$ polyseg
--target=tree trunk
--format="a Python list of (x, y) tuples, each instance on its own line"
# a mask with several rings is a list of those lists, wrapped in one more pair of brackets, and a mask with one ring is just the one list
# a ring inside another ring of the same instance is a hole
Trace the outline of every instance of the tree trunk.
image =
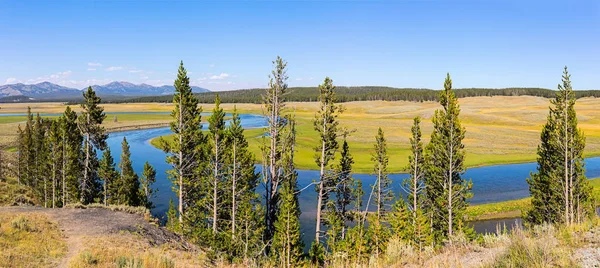
[(212, 227), (213, 233), (217, 233), (217, 217), (218, 185), (218, 162), (218, 140), (219, 138), (217, 133), (215, 136), (215, 159), (214, 174), (213, 195), (213, 225)]
[[(316, 224), (315, 241), (320, 244), (320, 232), (321, 220), (322, 206), (324, 191), (323, 187), (325, 178), (324, 177), (324, 171), (325, 165), (324, 161), (325, 155), (325, 145), (326, 145), (325, 141), (322, 141), (321, 159), (320, 164), (320, 176), (319, 189), (317, 207)], [(326, 137), (326, 134), (322, 135)], [(326, 129), (325, 125), (323, 128)], [(324, 122), (325, 124), (325, 119)]]
[[(569, 225), (570, 221), (569, 220), (569, 199), (568, 190), (569, 186), (568, 175), (568, 142), (567, 123), (568, 125), (567, 116), (567, 95), (566, 97), (565, 95), (564, 118), (564, 151), (565, 149), (564, 156), (564, 188), (565, 210), (565, 224)], [(565, 94), (566, 95), (566, 91)]]
[(184, 173), (183, 162), (183, 124), (182, 98), (180, 95), (179, 102), (179, 158), (179, 201), (178, 203), (179, 221), (181, 225), (183, 222), (183, 196), (184, 192), (183, 177)]
[(236, 153), (237, 141), (234, 137), (233, 152), (233, 164), (232, 185), (232, 236), (232, 240), (235, 240), (236, 232), (236, 208), (237, 210), (236, 203), (236, 188), (237, 170)]
[(415, 154), (413, 172), (413, 221), (413, 225), (417, 224), (416, 223), (417, 203), (417, 190), (418, 184), (417, 186), (418, 180), (417, 176), (418, 174), (418, 154), (417, 150), (415, 150)]
[(66, 203), (66, 174), (67, 170), (66, 159), (66, 149), (67, 151), (66, 143), (64, 135), (63, 136), (63, 149), (62, 168), (62, 204), (63, 208), (65, 207)]

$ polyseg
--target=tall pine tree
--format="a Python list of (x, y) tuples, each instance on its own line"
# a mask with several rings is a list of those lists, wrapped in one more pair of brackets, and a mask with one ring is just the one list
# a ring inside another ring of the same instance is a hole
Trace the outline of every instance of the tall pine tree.
[(569, 225), (583, 220), (593, 213), (591, 188), (585, 176), (583, 153), (585, 145), (585, 138), (583, 133), (578, 127), (577, 116), (574, 108), (576, 100), (572, 87), (568, 71), (565, 66), (562, 78), (562, 83), (558, 85), (558, 91), (555, 98), (551, 102), (550, 110), (547, 121), (542, 130), (541, 137), (541, 143), (538, 147), (538, 172), (531, 174), (531, 178), (527, 180), (530, 186), (530, 192), (532, 196), (532, 209), (527, 214), (527, 221), (534, 223), (563, 223)]
[(273, 252), (278, 261), (278, 266), (283, 267), (296, 267), (301, 263), (303, 245), (299, 219), (301, 213), (298, 202), (297, 173), (294, 166), (295, 140), (296, 132), (294, 119), (290, 117), (286, 117), (288, 125), (282, 136), (284, 144), (284, 151), (282, 151), (283, 173), (283, 179), (281, 187), (280, 200), (281, 203), (277, 215), (277, 219), (274, 225), (275, 231), (273, 238)]
[(149, 209), (153, 208), (153, 205), (151, 201), (152, 197), (156, 194), (157, 190), (152, 188), (152, 186), (156, 181), (156, 171), (146, 160), (143, 170), (142, 175), (140, 178), (140, 204), (144, 206)]
[(322, 213), (326, 206), (329, 197), (329, 193), (334, 189), (338, 182), (335, 180), (341, 178), (338, 176), (332, 176), (330, 170), (330, 161), (334, 159), (335, 154), (338, 148), (337, 138), (339, 121), (337, 119), (341, 111), (341, 107), (336, 105), (335, 91), (335, 87), (332, 80), (328, 77), (326, 77), (323, 84), (319, 85), (319, 94), (320, 105), (313, 121), (314, 128), (320, 136), (320, 142), (315, 148), (315, 162), (320, 169), (319, 180), (316, 185), (317, 199), (316, 229), (314, 244), (315, 247), (321, 247), (320, 243), (322, 219)]
[(288, 122), (283, 115), (283, 110), (285, 106), (285, 102), (284, 95), (286, 94), (288, 85), (287, 64), (279, 55), (273, 63), (273, 69), (270, 76), (269, 86), (263, 96), (264, 114), (266, 116), (268, 125), (266, 129), (269, 138), (263, 138), (263, 143), (261, 147), (263, 156), (263, 181), (265, 188), (265, 230), (264, 241), (268, 244), (272, 239), (275, 229), (274, 225), (278, 215), (279, 193), (279, 188), (284, 179), (279, 171), (283, 169), (281, 160), (283, 148), (281, 138), (281, 133)]
[(84, 154), (83, 175), (80, 182), (80, 202), (85, 204), (91, 202), (98, 195), (99, 189), (99, 184), (97, 171), (98, 163), (96, 155), (96, 150), (104, 150), (106, 147), (106, 140), (108, 136), (103, 126), (101, 125), (106, 117), (103, 107), (99, 106), (101, 99), (96, 94), (92, 87), (89, 87), (83, 94), (84, 100), (81, 105), (82, 111), (79, 117), (79, 127), (80, 131), (84, 137)]
[(427, 166), (425, 183), (428, 202), (431, 203), (432, 229), (437, 231), (437, 240), (441, 241), (446, 238), (452, 237), (456, 231), (462, 231), (464, 213), (468, 205), (467, 200), (471, 195), (472, 184), (461, 177), (465, 171), (464, 162), (464, 146), (462, 142), (465, 136), (465, 130), (461, 125), (459, 118), (460, 110), (457, 99), (452, 89), (452, 81), (448, 73), (444, 85), (444, 89), (440, 94), (440, 104), (443, 109), (436, 110), (432, 119), (434, 127), (429, 144), (426, 149), (426, 156)]
[(174, 134), (175, 138), (173, 142), (167, 142), (163, 140), (162, 146), (167, 154), (167, 162), (174, 168), (167, 172), (173, 183), (173, 190), (178, 197), (178, 207), (177, 211), (180, 228), (184, 220), (186, 207), (194, 205), (195, 200), (187, 195), (195, 192), (195, 186), (193, 182), (199, 163), (203, 162), (202, 152), (200, 146), (202, 144), (203, 136), (201, 129), (201, 108), (198, 107), (198, 100), (193, 95), (186, 69), (185, 69), (182, 61), (179, 66), (177, 78), (174, 83), (175, 91), (173, 98), (173, 103), (175, 107), (171, 115), (174, 120), (171, 124), (171, 130)]
[(131, 154), (129, 145), (127, 141), (126, 137), (124, 137), (122, 143), (122, 150), (121, 157), (119, 165), (120, 173), (120, 181), (119, 185), (120, 187), (118, 195), (119, 204), (131, 206), (136, 206), (140, 205), (139, 195), (139, 190), (140, 186), (138, 176), (133, 169), (131, 159)]

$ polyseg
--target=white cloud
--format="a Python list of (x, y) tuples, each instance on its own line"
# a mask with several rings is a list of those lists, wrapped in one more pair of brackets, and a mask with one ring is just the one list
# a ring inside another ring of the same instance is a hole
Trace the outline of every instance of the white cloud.
[(7, 79), (5, 83), (6, 84), (11, 84), (19, 81), (15, 78), (13, 77), (11, 77)]
[(141, 79), (146, 80), (150, 77), (147, 76), (144, 76), (140, 77)]
[(215, 66), (215, 64), (210, 64), (209, 66), (210, 68), (214, 68)]
[(121, 70), (124, 68), (121, 66), (113, 66), (109, 67), (105, 70), (108, 71), (114, 71)]
[(88, 66), (92, 66), (96, 67), (103, 66), (101, 65), (103, 64), (94, 62), (90, 62), (89, 61)]
[(91, 71), (96, 71), (96, 68), (89, 68), (86, 70)]
[(135, 70), (129, 70), (129, 73), (140, 73), (144, 71), (140, 70), (137, 70), (133, 69)]
[(300, 78), (297, 78), (294, 80), (298, 81), (302, 81), (304, 79)]
[(214, 75), (209, 78), (212, 80), (222, 80), (230, 76), (230, 75), (226, 73), (222, 73), (218, 75)]

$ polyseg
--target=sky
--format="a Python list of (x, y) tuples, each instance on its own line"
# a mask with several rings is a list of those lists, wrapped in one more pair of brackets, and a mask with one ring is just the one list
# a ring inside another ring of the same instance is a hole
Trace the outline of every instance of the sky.
[(192, 84), (212, 90), (225, 90), (264, 87), (268, 85), (273, 60), (278, 56), (288, 61), (289, 86), (317, 86), (328, 75), (338, 86), (359, 86), (363, 85), (441, 89), (447, 72), (452, 76), (454, 88), (477, 87), (497, 88), (512, 87), (540, 87), (556, 89), (564, 67), (568, 65), (574, 89), (600, 89), (600, 1), (514, 1), (510, 0), (448, 1), (244, 1), (205, 2), (201, 1), (16, 1), (0, 0), (0, 84), (49, 82), (76, 88), (118, 81), (172, 86), (180, 60), (184, 62)]

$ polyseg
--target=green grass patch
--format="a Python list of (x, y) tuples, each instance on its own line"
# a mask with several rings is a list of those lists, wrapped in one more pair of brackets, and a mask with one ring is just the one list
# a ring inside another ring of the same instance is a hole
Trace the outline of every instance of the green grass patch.
[[(496, 219), (520, 217), (523, 211), (531, 208), (531, 197), (515, 200), (511, 200), (500, 202), (468, 206), (466, 213), (467, 219), (468, 221), (483, 220)], [(598, 200), (600, 200), (600, 178), (596, 178), (588, 180), (593, 189), (593, 196)]]

